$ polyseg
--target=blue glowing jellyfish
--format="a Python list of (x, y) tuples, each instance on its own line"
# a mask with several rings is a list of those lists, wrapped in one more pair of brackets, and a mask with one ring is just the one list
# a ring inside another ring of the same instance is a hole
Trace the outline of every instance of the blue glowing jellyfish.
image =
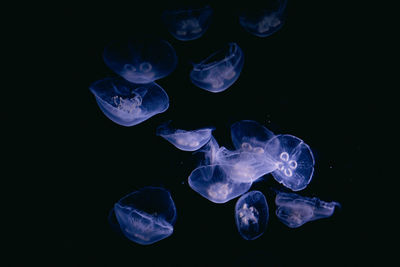
[(103, 54), (103, 59), (108, 67), (128, 81), (133, 83), (140, 84), (150, 83), (156, 80), (164, 77), (170, 74), (175, 68), (177, 64), (177, 57), (175, 51), (171, 45), (166, 41), (154, 38), (146, 37), (138, 37), (138, 38), (125, 41), (120, 41), (112, 43), (105, 47)]
[(226, 47), (214, 53), (199, 63), (193, 65), (193, 69), (190, 74), (190, 77), (193, 84), (205, 90), (216, 93), (224, 91), (234, 83), (238, 78), (243, 67), (244, 57), (242, 50), (236, 43), (229, 43)]
[(266, 228), (268, 222), (269, 216), (269, 211), (267, 202), (265, 196), (259, 191), (250, 191), (239, 198), (235, 206), (235, 220), (237, 228), (240, 234), (244, 239), (249, 240), (253, 240), (261, 236), (264, 232)]
[(300, 139), (291, 135), (283, 134), (285, 135), (277, 135), (267, 142), (265, 149), (277, 165), (277, 169), (271, 173), (275, 179), (275, 180), (294, 191), (298, 191), (304, 189), (310, 182), (312, 178), (314, 170), (314, 159), (313, 154), (309, 146)]
[(236, 149), (240, 149), (244, 151), (262, 154), (265, 152), (265, 146), (267, 142), (273, 137), (274, 137), (274, 133), (263, 126), (257, 122), (250, 120), (243, 120), (235, 123), (231, 125), (231, 136), (233, 144)]
[(176, 208), (169, 192), (163, 188), (155, 187), (146, 187), (129, 194), (118, 201), (114, 206), (114, 212), (122, 232), (126, 237), (132, 241), (142, 245), (148, 245), (161, 240), (169, 236), (173, 233), (173, 228), (176, 218)]
[(280, 192), (276, 195), (275, 202), (277, 207), (276, 214), (279, 220), (286, 225), (291, 228), (295, 228), (299, 227), (305, 223), (311, 221), (317, 220), (318, 219), (330, 217), (333, 213), (336, 206), (340, 207), (340, 204), (336, 202), (325, 202), (315, 197), (311, 198), (301, 196), (293, 193), (288, 193)]
[(118, 124), (124, 126), (132, 126), (140, 123), (159, 113), (161, 113), (167, 110), (169, 106), (169, 99), (167, 94), (160, 86), (155, 83), (146, 84), (142, 85), (130, 83), (120, 78), (107, 78), (94, 82), (90, 87), (91, 92), (94, 94), (98, 105), (102, 111), (109, 119)]
[(262, 7), (254, 6), (250, 9), (244, 10), (241, 13), (239, 17), (239, 21), (243, 28), (250, 33), (259, 37), (266, 37), (271, 35), (279, 30), (283, 25), (285, 20), (286, 12), (286, 8), (287, 0), (265, 0)]
[(276, 162), (266, 153), (258, 153), (248, 152), (241, 150), (237, 150), (233, 151), (229, 150), (222, 146), (216, 153), (216, 162), (221, 165), (221, 166), (231, 179), (237, 182), (253, 182), (263, 176), (276, 170), (277, 166)]
[(185, 151), (196, 151), (207, 143), (210, 139), (212, 135), (213, 128), (203, 128), (195, 130), (188, 131), (179, 129), (174, 129), (170, 127), (169, 122), (161, 125), (157, 129), (157, 135), (161, 136), (172, 144), (179, 149)]
[(163, 12), (163, 20), (169, 32), (177, 39), (183, 41), (187, 41), (197, 39), (201, 37), (206, 31), (210, 25), (213, 11), (210, 6), (204, 6), (202, 7), (195, 7), (175, 9), (171, 10), (167, 10)]
[(237, 182), (229, 178), (229, 177), (225, 172), (223, 168), (219, 165), (209, 165), (207, 166), (201, 166), (197, 168), (189, 175), (188, 182), (190, 187), (195, 191), (205, 198), (215, 203), (224, 203), (228, 201), (241, 195), (249, 190), (252, 184), (251, 182)]

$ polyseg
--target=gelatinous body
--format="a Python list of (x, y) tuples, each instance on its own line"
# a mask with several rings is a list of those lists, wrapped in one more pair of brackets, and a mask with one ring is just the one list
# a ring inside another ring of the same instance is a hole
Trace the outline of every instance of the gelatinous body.
[(239, 198), (235, 206), (235, 220), (237, 228), (240, 234), (244, 239), (249, 240), (253, 240), (261, 236), (264, 232), (266, 228), (268, 222), (269, 216), (269, 211), (267, 202), (265, 196), (259, 191), (250, 191)]
[(211, 134), (214, 128), (205, 128), (189, 131), (179, 129), (175, 129), (171, 128), (168, 124), (163, 124), (157, 128), (157, 135), (161, 136), (172, 144), (179, 149), (185, 151), (193, 151), (197, 150), (206, 144), (210, 139), (212, 135)]
[(336, 205), (340, 207), (340, 204), (336, 202), (324, 202), (317, 198), (313, 198), (303, 197), (293, 193), (288, 193), (280, 192), (276, 195), (275, 202), (277, 206), (276, 214), (280, 221), (286, 225), (291, 228), (295, 228), (299, 227), (305, 223), (311, 221), (319, 219), (324, 218), (330, 217), (333, 213)]
[(243, 67), (244, 59), (243, 53), (240, 47), (235, 43), (229, 43), (226, 47), (214, 53), (199, 63), (193, 65), (193, 69), (190, 74), (191, 81), (197, 86), (205, 90), (216, 93), (224, 91), (234, 83), (238, 78)]
[(132, 126), (140, 123), (159, 113), (161, 113), (167, 110), (169, 106), (169, 99), (167, 94), (160, 86), (155, 83), (153, 83), (142, 85), (129, 83), (121, 78), (107, 78), (94, 82), (90, 87), (91, 92), (94, 94), (99, 107), (106, 116), (114, 122), (123, 126)]
[(274, 133), (255, 121), (249, 120), (243, 120), (235, 123), (231, 125), (231, 136), (233, 144), (236, 149), (241, 149), (245, 151), (260, 154), (265, 152), (264, 148), (267, 142), (273, 137), (274, 137)]
[(103, 54), (103, 58), (106, 65), (129, 82), (140, 84), (150, 83), (156, 80), (164, 77), (170, 74), (175, 68), (177, 64), (177, 57), (175, 51), (171, 45), (166, 41), (154, 38), (145, 37), (141, 37), (136, 39), (131, 39), (112, 43), (105, 47)]
[(164, 11), (163, 16), (163, 20), (169, 32), (177, 39), (183, 41), (187, 41), (197, 39), (201, 37), (205, 33), (209, 26), (211, 22), (211, 17), (213, 12), (211, 6), (204, 6), (206, 7), (194, 8), (196, 7), (188, 8), (184, 8), (169, 10)]
[(257, 36), (262, 37), (266, 37), (271, 35), (279, 30), (283, 26), (285, 19), (285, 12), (286, 8), (287, 0), (265, 0), (262, 6), (254, 6), (250, 9), (243, 10), (239, 17), (239, 21), (243, 28), (250, 33)]
[(209, 165), (205, 166), (201, 166), (197, 168), (189, 175), (188, 182), (190, 187), (195, 191), (207, 199), (215, 203), (223, 203), (227, 202), (232, 199), (237, 197), (248, 191), (251, 186), (252, 182), (237, 182), (229, 178), (227, 174), (224, 170), (224, 166), (216, 165)]
[(122, 232), (127, 238), (141, 245), (148, 245), (156, 242), (169, 236), (173, 233), (173, 228), (176, 218), (176, 208), (169, 192), (163, 188), (155, 187), (146, 187), (129, 194), (118, 201), (114, 206), (114, 211)]
[(275, 180), (294, 191), (298, 191), (304, 189), (310, 182), (312, 178), (314, 170), (314, 159), (313, 154), (309, 146), (300, 139), (294, 136), (285, 134), (286, 135), (277, 135), (267, 142), (265, 149), (272, 159), (277, 165), (277, 169), (271, 173), (275, 179)]

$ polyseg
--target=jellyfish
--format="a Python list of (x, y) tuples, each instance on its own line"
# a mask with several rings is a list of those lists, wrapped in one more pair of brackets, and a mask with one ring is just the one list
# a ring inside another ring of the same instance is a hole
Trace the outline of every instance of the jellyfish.
[(252, 8), (250, 9), (243, 10), (239, 16), (239, 20), (240, 24), (245, 30), (254, 35), (260, 37), (266, 37), (271, 35), (278, 31), (283, 25), (285, 20), (286, 12), (286, 8), (287, 0), (268, 0), (263, 3), (263, 7), (252, 6)]
[(269, 216), (269, 211), (267, 202), (265, 196), (259, 191), (250, 191), (240, 197), (236, 203), (235, 208), (235, 220), (237, 228), (240, 234), (244, 239), (249, 240), (253, 240), (261, 236), (264, 232), (266, 228), (268, 222)]
[(201, 166), (197, 168), (189, 175), (188, 182), (190, 187), (195, 191), (205, 198), (215, 203), (225, 203), (241, 195), (249, 190), (252, 184), (251, 182), (237, 182), (229, 178), (229, 177), (224, 170), (224, 166), (216, 165), (209, 165), (205, 166)]
[(314, 159), (313, 154), (309, 146), (300, 139), (291, 135), (286, 134), (282, 135), (277, 135), (267, 142), (265, 149), (272, 159), (277, 165), (277, 169), (271, 173), (276, 181), (282, 184), (293, 191), (298, 191), (304, 189), (310, 182), (313, 176), (314, 168)]
[(176, 207), (169, 192), (163, 188), (157, 187), (145, 187), (137, 191), (133, 192), (122, 198), (114, 205), (114, 212), (122, 232), (127, 238), (136, 243), (143, 245), (147, 245), (152, 244), (170, 236), (173, 232), (173, 227), (176, 220)]
[(123, 126), (133, 126), (142, 122), (159, 113), (161, 113), (167, 110), (169, 106), (169, 99), (167, 94), (160, 86), (155, 83), (152, 83), (143, 85), (130, 83), (118, 77), (114, 77), (112, 78), (107, 78), (94, 82), (90, 87), (91, 92), (94, 94), (98, 105), (103, 113), (111, 120), (116, 123)]
[(170, 127), (169, 122), (161, 125), (157, 129), (157, 135), (161, 136), (172, 144), (179, 149), (185, 151), (195, 151), (203, 146), (210, 140), (212, 131), (215, 129), (213, 128), (203, 128), (195, 130), (190, 130), (190, 131), (178, 129), (174, 129)]
[(123, 41), (117, 41), (106, 46), (103, 53), (103, 58), (106, 65), (116, 73), (128, 81), (137, 84), (146, 84), (167, 76), (176, 68), (177, 62), (177, 57), (174, 49), (167, 41), (148, 37), (139, 37)]
[(279, 220), (286, 225), (291, 228), (296, 228), (302, 225), (307, 222), (329, 217), (333, 214), (335, 207), (340, 207), (340, 204), (336, 202), (328, 202), (322, 201), (316, 197), (310, 198), (301, 196), (293, 193), (288, 193), (280, 192), (276, 195), (275, 202), (277, 207), (276, 214)]
[(205, 90), (215, 93), (224, 91), (234, 83), (238, 78), (243, 67), (244, 59), (243, 53), (240, 47), (235, 43), (229, 43), (225, 48), (219, 50), (200, 62), (201, 63), (194, 64), (190, 76), (192, 83)]
[(231, 125), (231, 136), (233, 144), (236, 149), (240, 149), (244, 151), (260, 154), (265, 153), (265, 146), (267, 142), (273, 137), (274, 137), (274, 133), (262, 125), (255, 121), (249, 120), (243, 120), (235, 123)]
[(207, 5), (208, 6), (196, 7), (191, 7), (175, 9), (171, 10), (167, 10), (163, 12), (163, 20), (168, 30), (175, 38), (179, 40), (184, 41), (194, 40), (200, 38), (206, 31), (210, 25), (213, 11), (211, 7)]

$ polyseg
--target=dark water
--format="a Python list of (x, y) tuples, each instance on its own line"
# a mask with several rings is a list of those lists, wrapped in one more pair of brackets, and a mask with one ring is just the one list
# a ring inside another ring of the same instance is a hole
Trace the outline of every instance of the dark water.
[[(359, 75), (353, 67), (358, 59), (356, 49), (349, 40), (351, 34), (343, 29), (344, 22), (338, 21), (337, 7), (332, 3), (317, 1), (289, 1), (287, 22), (280, 31), (268, 38), (258, 38), (245, 31), (239, 24), (236, 13), (241, 6), (219, 3), (211, 5), (214, 9), (213, 22), (203, 37), (197, 40), (186, 42), (175, 40), (163, 26), (159, 15), (168, 4), (152, 3), (137, 5), (132, 1), (123, 5), (98, 3), (94, 6), (63, 6), (54, 11), (63, 18), (59, 30), (64, 36), (62, 46), (58, 52), (67, 59), (59, 64), (67, 70), (57, 90), (64, 92), (58, 108), (51, 116), (56, 122), (57, 129), (49, 140), (56, 157), (48, 162), (54, 176), (49, 177), (48, 189), (55, 200), (48, 204), (49, 214), (56, 213), (48, 227), (54, 235), (54, 245), (46, 259), (58, 266), (65, 264), (71, 266), (285, 266), (292, 264), (299, 266), (353, 265), (373, 257), (370, 245), (374, 238), (369, 225), (370, 215), (365, 215), (368, 195), (361, 198), (364, 186), (372, 183), (375, 172), (364, 169), (370, 146), (364, 127), (371, 119), (377, 104), (359, 85)], [(288, 133), (303, 139), (313, 150), (316, 162), (314, 178), (301, 195), (339, 202), (342, 206), (332, 217), (308, 223), (297, 229), (289, 229), (275, 217), (274, 195), (268, 188), (278, 185), (270, 175), (264, 181), (253, 185), (252, 189), (262, 191), (266, 196), (270, 211), (270, 219), (265, 234), (253, 242), (242, 239), (237, 231), (234, 220), (234, 207), (236, 200), (220, 205), (209, 202), (188, 187), (187, 177), (197, 165), (197, 155), (179, 150), (155, 134), (156, 127), (169, 119), (183, 129), (193, 129), (208, 126), (217, 127), (213, 134), (221, 145), (231, 147), (230, 124), (243, 119), (255, 120), (276, 133)], [(150, 33), (169, 41), (176, 50), (178, 58), (178, 67), (171, 75), (156, 82), (169, 94), (170, 106), (168, 110), (138, 125), (128, 128), (117, 125), (102, 114), (88, 88), (92, 82), (114, 74), (104, 63), (101, 56), (104, 45), (115, 38), (137, 33)], [(114, 203), (128, 193), (146, 185), (162, 186), (170, 191), (175, 202), (178, 216), (173, 235), (151, 246), (140, 246), (113, 232), (107, 221), (108, 214)], [(237, 42), (245, 54), (243, 71), (234, 85), (222, 93), (214, 94), (195, 87), (189, 80), (191, 62), (203, 58), (228, 42)]]

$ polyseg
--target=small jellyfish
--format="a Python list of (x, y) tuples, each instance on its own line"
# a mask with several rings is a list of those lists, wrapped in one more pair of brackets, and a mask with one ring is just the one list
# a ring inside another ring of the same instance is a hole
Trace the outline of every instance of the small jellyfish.
[(279, 30), (283, 25), (285, 20), (286, 12), (286, 8), (287, 0), (268, 0), (264, 2), (262, 7), (256, 6), (252, 6), (252, 8), (243, 10), (239, 16), (239, 21), (241, 25), (245, 30), (254, 35), (260, 37), (266, 37), (271, 35)]
[(163, 11), (163, 20), (169, 32), (177, 39), (183, 41), (187, 41), (197, 39), (201, 37), (206, 31), (210, 25), (213, 11), (210, 6), (205, 6), (201, 7), (189, 7)]
[(212, 135), (213, 128), (203, 128), (195, 130), (188, 131), (179, 129), (174, 129), (170, 127), (169, 122), (162, 125), (157, 128), (157, 135), (161, 136), (172, 144), (179, 149), (185, 151), (196, 151), (207, 143), (210, 139)]
[(235, 123), (231, 125), (231, 136), (233, 144), (236, 149), (241, 149), (244, 151), (260, 154), (265, 153), (265, 146), (267, 142), (273, 137), (274, 137), (274, 133), (266, 128), (257, 122), (250, 120), (243, 120)]
[(144, 84), (152, 82), (168, 75), (176, 68), (177, 62), (177, 57), (174, 49), (167, 41), (148, 37), (139, 38), (114, 42), (105, 47), (103, 54), (104, 61), (108, 67), (128, 81), (137, 84)]
[(237, 182), (229, 178), (229, 177), (225, 172), (223, 166), (215, 165), (208, 165), (206, 166), (201, 166), (197, 168), (189, 175), (188, 182), (190, 187), (205, 198), (215, 203), (225, 203), (232, 199), (237, 197), (241, 195), (249, 190), (252, 184), (251, 182)]
[(167, 110), (169, 106), (169, 99), (167, 94), (160, 86), (155, 83), (153, 83), (142, 85), (130, 83), (120, 78), (113, 77), (115, 78), (107, 78), (94, 82), (90, 87), (91, 92), (94, 94), (98, 105), (102, 111), (109, 119), (118, 124), (124, 126), (132, 126), (140, 123), (159, 113), (161, 113)]
[(272, 159), (277, 165), (277, 169), (271, 173), (275, 180), (294, 191), (298, 191), (304, 189), (310, 182), (312, 178), (314, 170), (314, 159), (313, 154), (309, 146), (300, 139), (291, 135), (283, 134), (285, 135), (277, 135), (267, 142), (265, 149)]
[(224, 91), (234, 83), (238, 78), (243, 67), (244, 59), (243, 53), (240, 47), (235, 43), (229, 43), (226, 47), (214, 53), (199, 63), (193, 65), (193, 69), (190, 74), (190, 77), (193, 84), (205, 90), (215, 93)]
[(173, 233), (173, 229), (176, 219), (176, 208), (169, 192), (163, 188), (157, 187), (144, 187), (144, 188), (129, 194), (118, 201), (114, 206), (114, 212), (122, 232), (126, 237), (132, 241), (142, 245), (148, 245), (161, 240), (169, 236)]
[(286, 225), (291, 228), (295, 228), (299, 227), (305, 223), (311, 221), (319, 219), (324, 218), (330, 217), (333, 213), (336, 206), (340, 207), (340, 204), (336, 202), (325, 202), (315, 197), (311, 198), (301, 196), (293, 193), (288, 193), (280, 192), (276, 195), (275, 202), (277, 206), (276, 214), (279, 220)]
[(261, 236), (264, 232), (266, 228), (268, 222), (269, 216), (269, 211), (267, 202), (265, 196), (259, 191), (250, 191), (239, 198), (235, 206), (235, 220), (237, 228), (240, 234), (244, 239), (249, 240), (253, 240)]

